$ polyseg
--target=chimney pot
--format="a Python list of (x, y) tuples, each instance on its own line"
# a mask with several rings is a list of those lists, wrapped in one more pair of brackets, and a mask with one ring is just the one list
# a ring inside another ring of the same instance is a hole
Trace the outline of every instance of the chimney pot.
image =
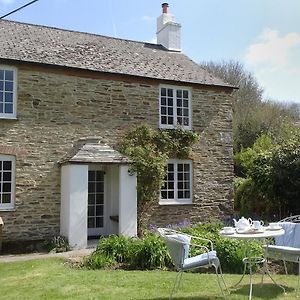
[(162, 12), (166, 14), (168, 13), (168, 9), (169, 5), (168, 3), (163, 3), (162, 6)]

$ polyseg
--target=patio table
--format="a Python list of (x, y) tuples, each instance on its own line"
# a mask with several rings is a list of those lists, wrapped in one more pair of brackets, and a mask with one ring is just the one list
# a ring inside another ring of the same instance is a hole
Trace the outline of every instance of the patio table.
[[(271, 238), (283, 235), (286, 232), (282, 228), (274, 230), (269, 230), (265, 227), (260, 230), (253, 230), (245, 232), (239, 232), (235, 230), (233, 233), (225, 233), (224, 231), (220, 231), (220, 234), (224, 237), (231, 239), (240, 239), (245, 241), (250, 240), (257, 239), (264, 240), (265, 245), (268, 245), (268, 238)], [(252, 277), (253, 276), (252, 271), (252, 265), (257, 264), (263, 263), (263, 274), (267, 274), (275, 285), (279, 287), (285, 292), (284, 287), (278, 284), (271, 275), (267, 265), (266, 257), (253, 257), (250, 251), (248, 246), (247, 248), (247, 243), (245, 243), (245, 256), (243, 259), (244, 266), (244, 270), (241, 279), (233, 286), (238, 286), (241, 282), (245, 276), (247, 264), (249, 265), (249, 280), (250, 284), (249, 295), (249, 300), (253, 299), (252, 298), (252, 290), (253, 286)], [(262, 281), (263, 284), (263, 278)]]

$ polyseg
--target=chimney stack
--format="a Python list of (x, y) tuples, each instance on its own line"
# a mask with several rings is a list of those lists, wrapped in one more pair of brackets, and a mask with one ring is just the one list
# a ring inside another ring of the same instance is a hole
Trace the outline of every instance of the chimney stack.
[(168, 12), (169, 4), (167, 3), (163, 3), (162, 6), (163, 11), (162, 12), (167, 14)]
[(181, 51), (181, 26), (180, 24), (175, 22), (175, 17), (169, 13), (169, 4), (167, 3), (163, 3), (162, 6), (162, 15), (157, 18), (157, 43), (162, 45), (169, 50), (176, 51)]

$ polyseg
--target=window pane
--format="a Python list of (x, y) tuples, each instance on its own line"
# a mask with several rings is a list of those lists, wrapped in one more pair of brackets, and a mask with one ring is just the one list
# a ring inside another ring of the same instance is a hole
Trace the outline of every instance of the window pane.
[(3, 183), (3, 190), (4, 194), (6, 192), (11, 192), (11, 183)]
[(178, 171), (183, 171), (183, 164), (178, 164)]
[(161, 96), (166, 96), (166, 88), (161, 88)]
[(12, 104), (13, 100), (13, 93), (6, 92), (5, 95), (4, 101), (7, 102), (11, 102)]
[(174, 199), (174, 191), (168, 191), (168, 199)]
[(189, 181), (190, 179), (190, 174), (189, 173), (185, 173), (184, 175), (184, 179), (185, 181)]
[(104, 195), (102, 194), (96, 194), (96, 204), (103, 204), (104, 202)]
[(98, 216), (102, 216), (103, 214), (103, 205), (99, 205), (101, 206), (96, 206), (96, 215)]
[(89, 171), (88, 174), (88, 181), (95, 181), (95, 171)]
[(94, 206), (88, 206), (88, 215), (90, 216), (94, 216), (95, 215), (95, 211)]
[(184, 192), (182, 191), (178, 191), (178, 197), (179, 199), (183, 199), (184, 197)]
[(165, 97), (161, 97), (161, 105), (166, 105), (166, 98)]
[(180, 107), (182, 106), (182, 100), (181, 99), (177, 99), (177, 106)]
[(96, 220), (96, 228), (103, 227), (103, 217), (97, 217)]
[(11, 203), (11, 194), (2, 194), (2, 203), (7, 203), (5, 204), (10, 203)]
[(167, 124), (167, 117), (163, 116), (161, 118), (161, 124)]
[(167, 109), (166, 111), (166, 107), (162, 107), (161, 109), (161, 113), (162, 115), (166, 115)]
[(4, 70), (0, 70), (0, 80), (4, 80)]
[(184, 122), (183, 120), (183, 125), (188, 126), (189, 126), (189, 119), (187, 118), (183, 118)]
[(0, 113), (3, 113), (3, 103), (0, 102)]
[(173, 108), (168, 108), (168, 113), (169, 117), (171, 115), (173, 115)]
[(13, 113), (13, 104), (7, 103), (9, 104), (5, 104), (5, 113)]
[(173, 117), (168, 117), (168, 124), (171, 125), (173, 124)]
[(168, 171), (174, 171), (174, 164), (168, 164)]
[(168, 181), (168, 189), (174, 189), (174, 182), (170, 181), (169, 183)]
[(161, 194), (161, 198), (163, 199), (167, 199), (167, 191), (162, 191)]
[(88, 183), (88, 192), (90, 193), (94, 193), (95, 191), (95, 184), (93, 183)]
[(177, 90), (177, 97), (180, 98), (182, 97), (182, 90)]
[(187, 172), (189, 172), (190, 168), (190, 165), (188, 164), (184, 164), (184, 170)]
[(183, 115), (187, 117), (188, 115), (189, 117), (188, 109), (184, 109), (183, 111)]
[(5, 84), (5, 91), (11, 91), (12, 93), (13, 89), (13, 82), (10, 82), (6, 81)]
[[(3, 172), (3, 181), (11, 181), (11, 172)], [(1, 177), (0, 179), (1, 181)]]
[(168, 98), (168, 106), (171, 106), (172, 108), (173, 104), (173, 99), (172, 98)]
[(183, 182), (178, 182), (178, 186), (177, 184), (178, 188), (178, 189), (182, 190), (183, 188)]
[(173, 89), (168, 89), (168, 97), (173, 97)]
[(13, 81), (13, 71), (11, 70), (6, 70), (5, 73), (5, 80)]
[(11, 170), (12, 168), (12, 162), (10, 161), (3, 161), (3, 170)]
[(0, 91), (3, 91), (4, 89), (4, 82), (2, 81), (0, 81)]
[(181, 108), (177, 108), (177, 115), (181, 116), (182, 114), (182, 109)]
[(185, 198), (190, 198), (190, 191), (185, 191), (184, 194)]
[(183, 90), (183, 98), (188, 98), (188, 91), (187, 90)]
[(92, 216), (92, 218), (88, 218), (88, 228), (95, 228), (95, 220)]
[(93, 194), (88, 194), (88, 204), (90, 205), (94, 205), (95, 201), (95, 195)]
[(100, 192), (101, 194), (104, 190), (104, 183), (102, 182), (97, 182), (96, 185), (96, 192), (99, 193)]
[(183, 106), (186, 107), (188, 107), (188, 100), (184, 100), (183, 102)]

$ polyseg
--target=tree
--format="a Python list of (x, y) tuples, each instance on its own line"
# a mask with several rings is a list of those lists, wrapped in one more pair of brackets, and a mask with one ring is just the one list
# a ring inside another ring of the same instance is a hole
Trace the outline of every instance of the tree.
[(234, 153), (238, 152), (243, 148), (251, 147), (257, 138), (263, 134), (270, 133), (274, 136), (278, 136), (281, 131), (282, 122), (294, 120), (299, 116), (299, 106), (297, 111), (295, 108), (296, 104), (283, 104), (270, 101), (263, 101), (262, 96), (263, 90), (251, 73), (245, 70), (243, 65), (236, 61), (224, 61), (219, 63), (211, 62), (203, 63), (200, 65), (216, 76), (231, 84), (240, 88), (233, 93), (233, 121)]

